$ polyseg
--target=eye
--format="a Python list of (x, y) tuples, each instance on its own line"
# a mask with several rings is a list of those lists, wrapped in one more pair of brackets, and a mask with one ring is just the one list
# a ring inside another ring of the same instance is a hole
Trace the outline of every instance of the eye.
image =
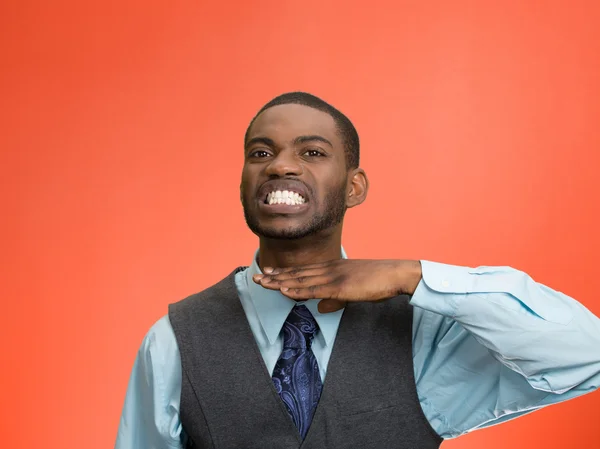
[(254, 150), (249, 153), (249, 157), (256, 158), (264, 158), (269, 156), (270, 154), (268, 151), (260, 149), (256, 149), (258, 150)]
[(317, 149), (307, 149), (304, 154), (310, 157), (321, 157), (326, 155), (321, 151)]

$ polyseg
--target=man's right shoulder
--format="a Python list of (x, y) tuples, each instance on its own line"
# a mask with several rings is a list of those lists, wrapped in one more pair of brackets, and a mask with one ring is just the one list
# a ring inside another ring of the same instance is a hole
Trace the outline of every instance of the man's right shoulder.
[(142, 353), (150, 354), (157, 351), (163, 354), (169, 354), (173, 349), (177, 350), (177, 346), (175, 336), (168, 314), (165, 314), (151, 326), (145, 336), (140, 349)]

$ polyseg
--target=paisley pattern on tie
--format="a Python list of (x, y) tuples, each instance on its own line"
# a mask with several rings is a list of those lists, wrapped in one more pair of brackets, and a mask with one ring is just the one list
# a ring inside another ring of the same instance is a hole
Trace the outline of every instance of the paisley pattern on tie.
[(272, 379), (275, 387), (286, 407), (301, 436), (304, 440), (311, 422), (322, 391), (322, 383), (317, 362), (310, 345), (318, 328), (316, 321), (309, 310), (303, 305), (296, 305), (284, 323), (283, 330), (284, 343), (282, 352), (274, 368)]

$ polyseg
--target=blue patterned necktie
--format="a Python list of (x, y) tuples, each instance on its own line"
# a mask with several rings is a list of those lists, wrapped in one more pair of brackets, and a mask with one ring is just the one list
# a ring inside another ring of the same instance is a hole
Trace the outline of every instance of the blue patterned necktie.
[(303, 305), (295, 305), (284, 323), (283, 330), (284, 343), (282, 352), (274, 368), (272, 379), (276, 389), (287, 409), (303, 440), (304, 439), (312, 420), (322, 389), (322, 384), (316, 359), (311, 349), (311, 342), (318, 329), (316, 321), (309, 310)]

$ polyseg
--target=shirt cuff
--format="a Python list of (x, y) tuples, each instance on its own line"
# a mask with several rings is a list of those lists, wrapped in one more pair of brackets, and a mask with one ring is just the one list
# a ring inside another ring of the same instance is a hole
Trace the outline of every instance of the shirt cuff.
[(412, 297), (410, 302), (413, 306), (428, 310), (435, 313), (450, 317), (454, 317), (461, 300), (467, 293), (473, 290), (473, 280), (470, 274), (471, 268), (444, 264), (425, 260), (421, 260), (422, 274), (422, 278), (417, 287)]

